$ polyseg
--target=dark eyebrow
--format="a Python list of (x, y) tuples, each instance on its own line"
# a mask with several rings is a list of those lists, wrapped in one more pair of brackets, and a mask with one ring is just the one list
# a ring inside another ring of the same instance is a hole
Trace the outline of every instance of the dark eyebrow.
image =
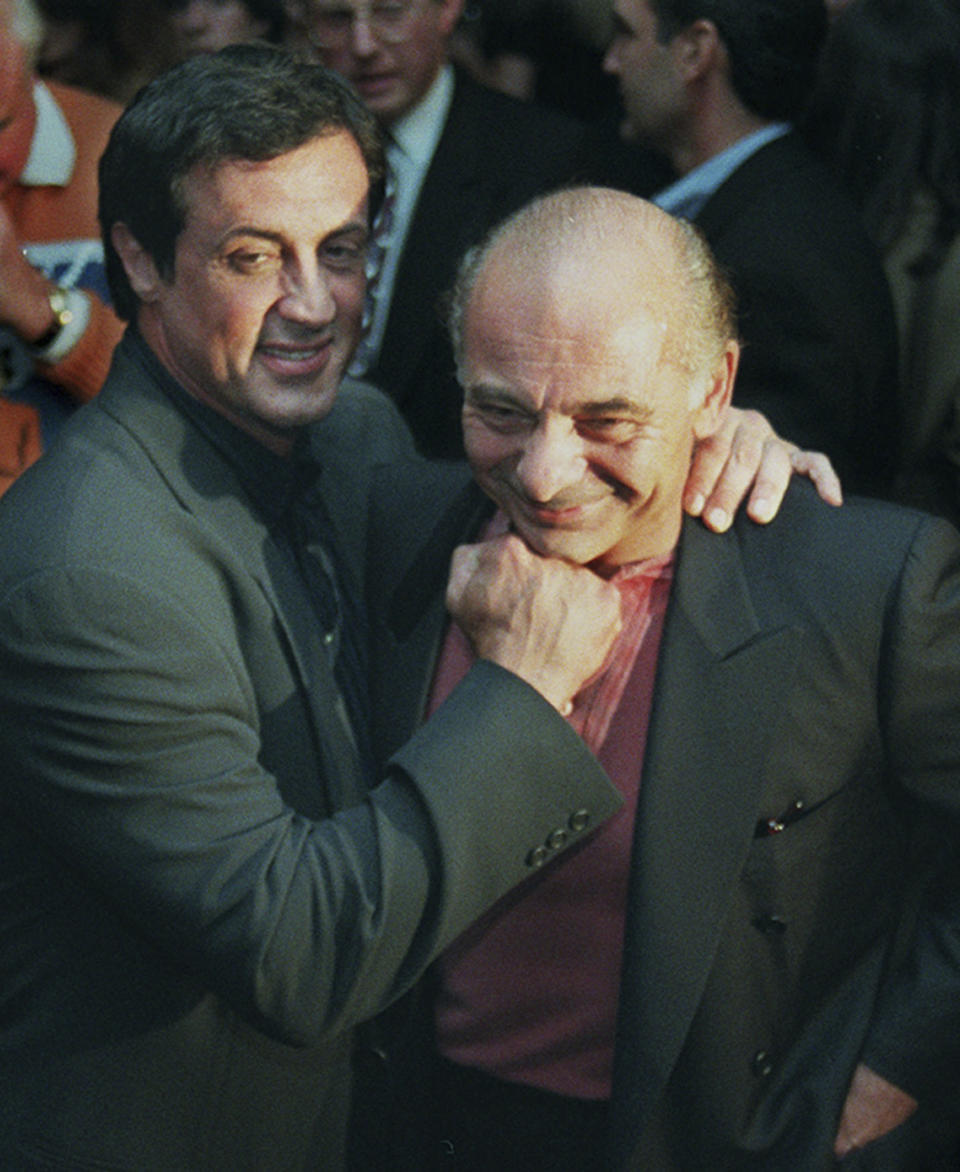
[(224, 236), (223, 243), (228, 244), (234, 239), (240, 237), (256, 237), (279, 245), (283, 242), (280, 234), (267, 230), (247, 225), (243, 225), (230, 229)]
[[(653, 412), (649, 405), (624, 396), (616, 396), (602, 401), (589, 401), (575, 407), (572, 413), (575, 417), (591, 419), (615, 415), (626, 417), (642, 422), (650, 418)], [(474, 383), (465, 387), (465, 395), (477, 402), (505, 404), (524, 411), (533, 411), (524, 399), (507, 388), (483, 383)]]
[(332, 231), (328, 235), (325, 239), (335, 239), (342, 236), (358, 233), (362, 235), (366, 240), (370, 233), (369, 225), (364, 221), (358, 220), (347, 223)]
[[(241, 225), (229, 230), (223, 238), (224, 245), (238, 237), (255, 237), (283, 246), (285, 238), (282, 234), (271, 230), (250, 225)], [(334, 229), (323, 240), (336, 239), (343, 236), (359, 232), (365, 239), (369, 232), (367, 224), (361, 220), (346, 223)]]
[(577, 409), (577, 414), (581, 416), (594, 417), (615, 414), (627, 415), (640, 419), (647, 419), (652, 413), (651, 408), (647, 405), (628, 398), (620, 397), (616, 397), (601, 401), (592, 401), (584, 404)]
[(465, 387), (465, 394), (491, 401), (509, 402), (516, 405), (523, 406), (522, 400), (508, 389), (500, 386), (483, 383), (471, 383)]

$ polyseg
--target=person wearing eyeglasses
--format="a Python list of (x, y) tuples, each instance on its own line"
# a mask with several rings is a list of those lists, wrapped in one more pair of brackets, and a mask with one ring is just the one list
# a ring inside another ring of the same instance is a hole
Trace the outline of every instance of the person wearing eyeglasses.
[(284, 0), (299, 47), (350, 81), (390, 136), (387, 149), (395, 189), (382, 269), (377, 277), (369, 329), (353, 371), (387, 391), (399, 406), (425, 455), (448, 457), (462, 454), (460, 427), (461, 394), (454, 377), (454, 362), (438, 305), (453, 279), (457, 259), (491, 227), (535, 195), (576, 178), (612, 179), (595, 154), (590, 128), (574, 118), (482, 87), (450, 62), (451, 40), (465, 8), (462, 0)]

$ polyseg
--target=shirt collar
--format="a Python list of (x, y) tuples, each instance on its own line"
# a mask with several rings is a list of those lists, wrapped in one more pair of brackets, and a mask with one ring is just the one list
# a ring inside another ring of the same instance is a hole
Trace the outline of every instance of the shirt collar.
[(19, 179), (19, 183), (25, 186), (53, 186), (66, 187), (72, 178), (76, 159), (76, 146), (66, 119), (49, 90), (42, 82), (35, 82), (33, 94), (36, 111), (36, 125), (27, 163)]
[(709, 199), (735, 170), (739, 168), (748, 158), (770, 142), (788, 133), (791, 128), (790, 124), (778, 121), (746, 136), (700, 165), (654, 196), (651, 201), (668, 213), (693, 220)]
[(443, 130), (453, 97), (454, 85), (454, 75), (451, 66), (445, 65), (440, 71), (424, 97), (391, 128), (390, 137), (393, 143), (408, 158), (418, 166), (425, 168), (431, 159)]

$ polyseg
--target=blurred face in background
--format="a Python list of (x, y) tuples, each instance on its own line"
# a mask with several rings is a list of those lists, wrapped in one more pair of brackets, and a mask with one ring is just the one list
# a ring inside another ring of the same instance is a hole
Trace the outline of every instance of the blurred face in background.
[(351, 83), (382, 124), (388, 127), (404, 116), (424, 97), (446, 61), (448, 44), (463, 9), (463, 0), (288, 0), (288, 11), (319, 60)]
[(200, 54), (213, 52), (232, 44), (265, 37), (269, 31), (269, 21), (256, 17), (241, 0), (168, 0), (169, 15), (174, 35), (176, 55), (181, 59)]
[(33, 78), (26, 50), (13, 34), (11, 5), (5, 0), (0, 0), (0, 192), (4, 191), (18, 179), (28, 159), (36, 122), (36, 113), (33, 98)]
[(669, 153), (673, 130), (685, 110), (686, 100), (685, 89), (675, 56), (676, 39), (666, 43), (659, 41), (657, 19), (648, 0), (613, 0), (614, 33), (603, 63), (604, 70), (617, 78), (624, 110), (621, 132), (624, 138), (643, 142)]

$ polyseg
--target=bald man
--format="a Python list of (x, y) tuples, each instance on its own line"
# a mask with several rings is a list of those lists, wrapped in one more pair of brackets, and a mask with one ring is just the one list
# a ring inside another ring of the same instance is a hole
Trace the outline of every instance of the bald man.
[[(927, 1126), (940, 1096), (958, 1084), (960, 789), (960, 546), (952, 528), (924, 516), (863, 500), (828, 510), (803, 485), (791, 487), (779, 516), (764, 529), (739, 521), (719, 538), (682, 513), (683, 486), (694, 446), (724, 424), (739, 360), (732, 293), (697, 230), (631, 195), (581, 188), (543, 198), (508, 220), (460, 269), (452, 333), (464, 392), (463, 431), (475, 484), (394, 468), (379, 484), (374, 536), (390, 533), (399, 556), (377, 566), (377, 743), (386, 755), (439, 703), (485, 649), (446, 625), (442, 594), (447, 558), (459, 541), (451, 596), (467, 612), (456, 569), (469, 570), (478, 607), (485, 565), (492, 578), (522, 550), (588, 567), (620, 593), (623, 627), (603, 670), (575, 696), (566, 716), (621, 790), (623, 808), (585, 844), (553, 862), (573, 828), (560, 827), (530, 854), (537, 875), (469, 930), (438, 962), (431, 1025), (438, 1053), (429, 1109), (399, 1141), (412, 1166), (504, 1171), (539, 1166), (576, 1172), (826, 1169), (834, 1166), (902, 1169), (938, 1166)], [(412, 1154), (415, 1134), (430, 1134), (433, 1150)], [(398, 1079), (410, 1094), (423, 1078)], [(399, 1060), (417, 1052), (404, 1037)]]

